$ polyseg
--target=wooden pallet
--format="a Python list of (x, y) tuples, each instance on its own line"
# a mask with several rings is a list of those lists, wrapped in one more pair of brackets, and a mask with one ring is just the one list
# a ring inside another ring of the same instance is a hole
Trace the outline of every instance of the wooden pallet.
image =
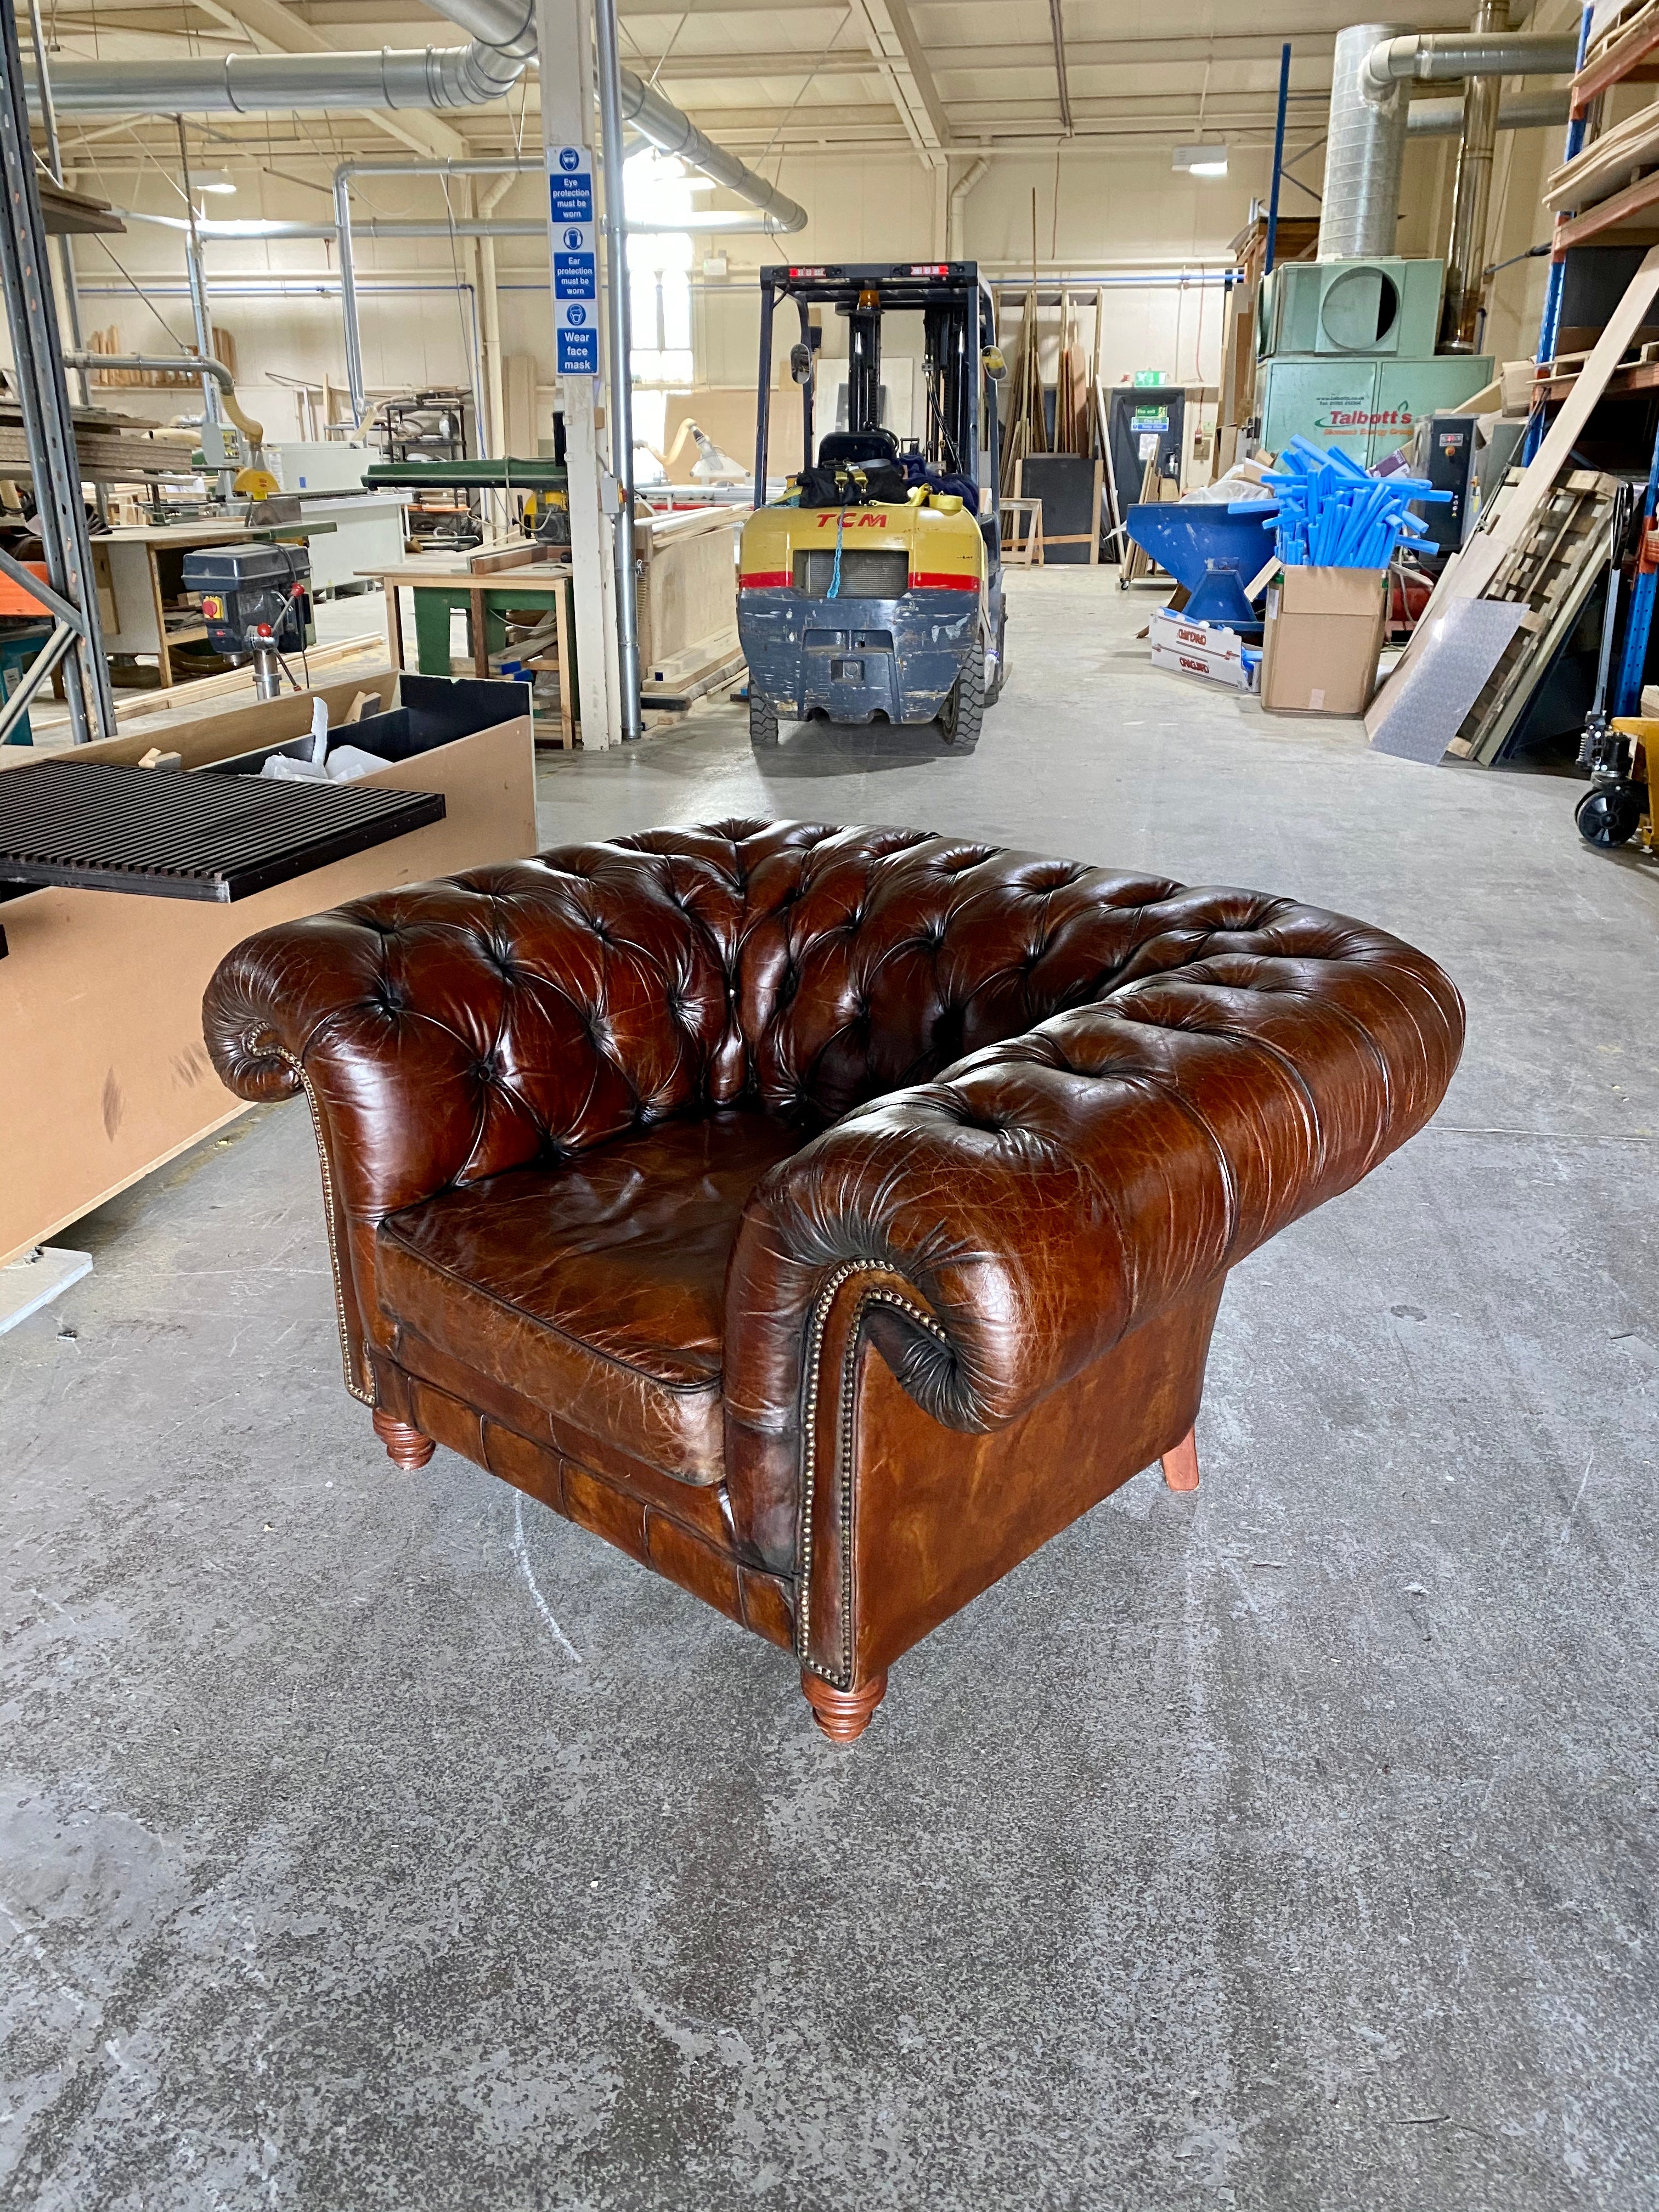
[(1614, 507), (1626, 489), (1622, 479), (1592, 470), (1575, 470), (1565, 476), (1536, 509), (1526, 530), (1480, 596), (1486, 599), (1523, 602), (1528, 611), (1447, 750), (1488, 766), (1498, 760), (1598, 583), (1607, 572)]
[[(1559, 354), (1552, 362), (1543, 365), (1537, 373), (1540, 378), (1576, 377), (1589, 357), (1589, 350)], [(1620, 358), (1620, 366), (1650, 366), (1659, 362), (1659, 342), (1646, 342), (1629, 348)]]

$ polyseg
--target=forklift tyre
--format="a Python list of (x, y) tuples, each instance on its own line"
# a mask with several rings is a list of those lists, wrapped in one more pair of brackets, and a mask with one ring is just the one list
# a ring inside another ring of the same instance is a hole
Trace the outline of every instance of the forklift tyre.
[(1006, 615), (1005, 607), (1000, 618), (997, 641), (997, 671), (994, 681), (985, 691), (984, 704), (988, 707), (999, 700), (1005, 687), (1007, 676), (1006, 651)]
[(1581, 798), (1574, 815), (1580, 835), (1589, 843), (1604, 848), (1625, 844), (1636, 831), (1643, 810), (1641, 788), (1629, 781), (1595, 787)]
[(779, 744), (779, 719), (775, 705), (758, 694), (751, 685), (749, 700), (749, 728), (751, 744), (757, 748), (773, 748)]
[(984, 677), (984, 656), (975, 644), (937, 717), (943, 740), (951, 745), (962, 743), (971, 748), (981, 733), (985, 703)]

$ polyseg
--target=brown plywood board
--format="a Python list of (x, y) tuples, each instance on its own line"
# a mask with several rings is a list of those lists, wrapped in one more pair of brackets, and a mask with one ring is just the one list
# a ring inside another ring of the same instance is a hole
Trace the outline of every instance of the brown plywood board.
[[(258, 929), (390, 888), (532, 853), (537, 846), (531, 722), (521, 717), (392, 766), (365, 782), (445, 793), (448, 813), (441, 822), (229, 906), (52, 888), (0, 904), (10, 952), (0, 965), (0, 1261), (52, 1235), (245, 1109), (217, 1079), (203, 1044), (200, 1001), (223, 954)], [(246, 708), (210, 719), (179, 730), (177, 746), (190, 759), (222, 757), (270, 740), (270, 726)], [(282, 700), (274, 735), (291, 737), (309, 726), (309, 700)], [(118, 760), (144, 750), (149, 740), (113, 738), (85, 752)], [(331, 688), (331, 712), (343, 716), (362, 678)]]
[(704, 661), (715, 659), (737, 635), (736, 551), (738, 532), (748, 509), (717, 508), (706, 513), (676, 514), (635, 525), (635, 548), (641, 557), (638, 606), (641, 665), (646, 678), (691, 654)]

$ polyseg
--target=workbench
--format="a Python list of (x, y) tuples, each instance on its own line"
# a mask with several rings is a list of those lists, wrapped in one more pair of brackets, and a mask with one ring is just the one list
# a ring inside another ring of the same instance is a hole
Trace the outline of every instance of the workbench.
[(463, 557), (359, 572), (380, 580), (385, 589), (389, 650), (393, 667), (401, 670), (407, 665), (399, 592), (407, 588), (412, 595), (416, 671), (422, 675), (448, 676), (451, 672), (450, 635), (453, 612), (465, 614), (474, 674), (487, 680), (491, 675), (490, 655), (506, 650), (508, 611), (553, 610), (556, 624), (555, 650), (521, 663), (526, 672), (555, 671), (559, 678), (559, 744), (567, 750), (574, 748), (574, 677), (570, 566), (566, 561), (544, 560), (480, 574), (467, 568)]

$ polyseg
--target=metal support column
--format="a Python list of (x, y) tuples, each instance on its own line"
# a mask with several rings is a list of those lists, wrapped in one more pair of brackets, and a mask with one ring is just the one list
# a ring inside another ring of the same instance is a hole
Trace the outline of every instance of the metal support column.
[(621, 106), (617, 0), (593, 0), (601, 122), (606, 252), (606, 349), (608, 356), (608, 429), (611, 469), (617, 485), (617, 512), (613, 526), (621, 731), (624, 741), (640, 737), (642, 728), (634, 528), (634, 448), (631, 408), (631, 337), (624, 182), (625, 157)]
[[(38, 506), (36, 522), (49, 575), (46, 592), (5, 556), (0, 565), (26, 585), (75, 635), (77, 649), (63, 662), (74, 742), (113, 734), (116, 723), (99, 621), (89, 538), (35, 173), (15, 0), (0, 0), (0, 167), (3, 171), (4, 205), (0, 210), (0, 266), (15, 367), (12, 372), (23, 422)], [(18, 688), (32, 693), (48, 670), (39, 655)]]
[[(575, 631), (582, 746), (586, 751), (607, 747), (621, 736), (617, 631), (614, 611), (616, 570), (609, 536), (607, 475), (599, 453), (595, 376), (571, 374), (560, 378), (560, 392), (565, 424), (573, 580), (572, 604)], [(544, 155), (548, 180), (559, 173), (561, 155), (573, 147), (592, 154), (595, 137), (592, 23), (588, 0), (537, 0)], [(550, 216), (550, 250), (556, 250), (557, 234), (551, 226), (550, 180), (542, 186)]]
[(1281, 52), (1270, 198), (1265, 247), (1263, 275), (1270, 274), (1274, 265), (1281, 183), (1284, 168), (1284, 145), (1286, 126), (1291, 48), (1291, 41), (1285, 41)]
[[(53, 182), (62, 187), (65, 179), (39, 0), (29, 0), (29, 17), (39, 103), (46, 140), (48, 165)], [(65, 311), (73, 349), (78, 352), (83, 346), (78, 289), (70, 237), (64, 234), (58, 241), (59, 266)], [(88, 375), (84, 370), (79, 376), (81, 402), (83, 406), (91, 404)]]
[[(198, 352), (204, 362), (215, 359), (204, 259), (190, 172), (184, 122), (181, 115), (175, 118), (179, 148), (181, 175), (189, 225), (185, 246), (185, 257)], [(224, 418), (218, 384), (205, 370), (202, 376), (204, 424), (222, 430)], [(218, 496), (228, 503), (234, 495), (235, 471), (222, 468), (216, 471)]]

